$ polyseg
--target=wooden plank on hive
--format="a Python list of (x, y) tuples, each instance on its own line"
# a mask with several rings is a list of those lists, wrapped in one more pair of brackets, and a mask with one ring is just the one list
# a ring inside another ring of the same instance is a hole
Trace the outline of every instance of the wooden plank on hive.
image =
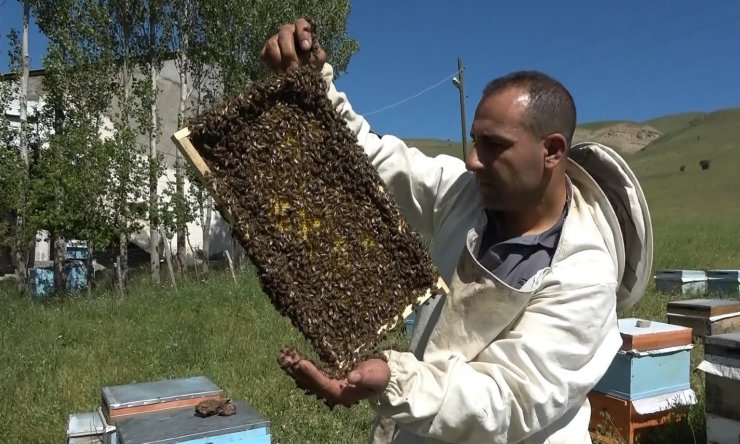
[(692, 343), (692, 331), (690, 328), (652, 321), (647, 321), (635, 318), (626, 318), (619, 320), (620, 333), (623, 340), (622, 350), (630, 350), (645, 351), (661, 349), (678, 346), (687, 345)]

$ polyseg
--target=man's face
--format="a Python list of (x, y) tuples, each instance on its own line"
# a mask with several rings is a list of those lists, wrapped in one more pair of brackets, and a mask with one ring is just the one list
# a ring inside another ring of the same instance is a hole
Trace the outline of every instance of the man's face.
[(475, 173), (485, 207), (490, 210), (507, 211), (519, 211), (537, 203), (541, 200), (550, 173), (545, 166), (545, 157), (547, 153), (543, 140), (534, 135), (523, 119), (530, 98), (525, 90), (513, 87), (482, 99), (477, 108), (471, 129), (474, 145), (466, 160), (467, 169)]

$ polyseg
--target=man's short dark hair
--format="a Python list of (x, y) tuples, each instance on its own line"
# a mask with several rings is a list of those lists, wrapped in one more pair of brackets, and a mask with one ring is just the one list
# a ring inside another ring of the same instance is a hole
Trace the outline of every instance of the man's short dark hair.
[(529, 93), (530, 101), (525, 116), (526, 122), (536, 136), (542, 137), (555, 133), (560, 133), (565, 137), (569, 147), (571, 143), (576, 124), (576, 108), (573, 98), (568, 90), (558, 81), (547, 75), (537, 71), (517, 71), (496, 79), (487, 84), (483, 92), (483, 99), (514, 87), (520, 88)]

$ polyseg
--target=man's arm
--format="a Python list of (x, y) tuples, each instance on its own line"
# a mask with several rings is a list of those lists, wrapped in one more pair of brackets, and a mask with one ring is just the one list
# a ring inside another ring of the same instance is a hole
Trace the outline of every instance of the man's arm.
[(411, 147), (398, 137), (390, 135), (381, 136), (374, 133), (368, 121), (354, 110), (347, 98), (346, 94), (337, 90), (332, 80), (333, 74), (332, 67), (326, 63), (322, 70), (322, 74), (328, 85), (328, 96), (337, 112), (345, 121), (374, 167), (403, 211), (406, 218), (413, 227), (431, 240), (435, 239), (437, 230), (449, 213), (452, 206), (447, 204), (453, 202), (473, 204), (468, 200), (477, 198), (469, 185), (472, 178), (463, 176), (466, 172), (465, 164), (459, 159), (446, 155), (434, 157), (427, 156), (415, 147)]
[(567, 291), (543, 294), (533, 299), (514, 331), (494, 342), (472, 362), (466, 362), (458, 355), (452, 353), (444, 359), (437, 359), (432, 362), (419, 362), (412, 353), (386, 352), (391, 375), (388, 387), (370, 403), (380, 415), (391, 418), (403, 429), (418, 435), (455, 443), (512, 442), (521, 440), (553, 424), (568, 411), (582, 405), (588, 393), (605, 373), (621, 343), (615, 310), (615, 283), (587, 286)]

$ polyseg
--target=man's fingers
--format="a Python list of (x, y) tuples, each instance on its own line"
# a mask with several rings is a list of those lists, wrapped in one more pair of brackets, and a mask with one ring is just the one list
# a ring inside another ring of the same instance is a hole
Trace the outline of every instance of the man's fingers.
[(312, 59), (312, 63), (316, 68), (321, 69), (326, 61), (327, 57), (326, 53), (322, 47), (319, 47), (316, 52), (315, 55)]
[(296, 51), (294, 33), (294, 26), (290, 25), (286, 25), (281, 28), (277, 38), (281, 56), (280, 65), (282, 69), (286, 69), (290, 67), (298, 64), (298, 56)]
[(313, 43), (311, 34), (312, 30), (311, 26), (305, 18), (301, 18), (296, 21), (295, 26), (295, 38), (298, 43), (300, 47), (303, 51), (308, 51)]
[(263, 49), (263, 61), (270, 67), (274, 69), (279, 69), (282, 57), (278, 41), (276, 37), (271, 37), (266, 43)]

